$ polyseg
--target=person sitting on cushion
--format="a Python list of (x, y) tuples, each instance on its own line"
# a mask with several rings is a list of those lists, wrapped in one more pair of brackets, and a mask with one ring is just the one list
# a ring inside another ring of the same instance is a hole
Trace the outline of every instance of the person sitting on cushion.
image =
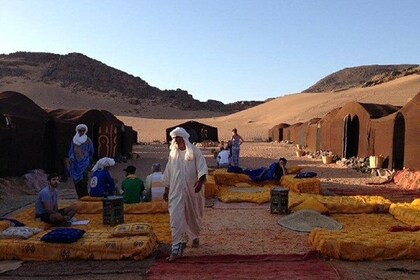
[(105, 157), (100, 159), (99, 159), (95, 165), (92, 170), (94, 172), (90, 181), (90, 188), (89, 195), (93, 197), (105, 197), (116, 194), (117, 190), (116, 191), (115, 183), (109, 172), (109, 168), (115, 165), (115, 160), (111, 158)]
[(51, 224), (56, 225), (68, 225), (71, 218), (75, 215), (76, 211), (74, 208), (70, 207), (59, 209), (58, 206), (58, 193), (57, 188), (60, 182), (60, 178), (58, 174), (52, 173), (47, 177), (48, 181), (48, 185), (41, 190), (38, 194), (37, 199), (35, 205), (36, 214), (36, 218), (40, 218), (41, 221)]
[(131, 165), (124, 169), (126, 173), (126, 177), (122, 183), (122, 190), (124, 191), (123, 195), (124, 199), (124, 203), (129, 204), (142, 202), (143, 191), (145, 189), (143, 181), (135, 175), (136, 170), (136, 166)]
[(286, 166), (287, 160), (284, 158), (280, 158), (278, 162), (273, 163), (267, 168), (262, 167), (257, 169), (251, 170), (244, 170), (244, 173), (250, 176), (250, 177), (254, 182), (258, 182), (270, 180), (274, 180), (279, 181), (282, 176), (287, 174), (287, 171)]
[(144, 193), (145, 197), (144, 201), (152, 201), (163, 200), (163, 196), (165, 189), (165, 187), (163, 183), (163, 174), (161, 170), (161, 165), (158, 163), (156, 163), (152, 165), (152, 173), (147, 176), (145, 182), (145, 189)]
[(217, 166), (220, 167), (226, 167), (230, 166), (230, 162), (231, 156), (230, 152), (228, 149), (224, 149), (222, 146), (221, 149), (219, 153), (218, 152), (217, 161)]

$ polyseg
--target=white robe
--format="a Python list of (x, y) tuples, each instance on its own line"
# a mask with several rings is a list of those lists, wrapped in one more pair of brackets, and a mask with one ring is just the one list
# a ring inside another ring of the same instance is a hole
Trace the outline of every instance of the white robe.
[(204, 157), (199, 149), (192, 145), (194, 157), (192, 160), (185, 160), (185, 151), (179, 151), (176, 158), (169, 157), (163, 176), (164, 183), (169, 187), (168, 202), (172, 235), (172, 244), (177, 244), (182, 241), (183, 234), (186, 233), (191, 240), (199, 236), (204, 210), (205, 201), (204, 192), (204, 183), (201, 191), (195, 194), (194, 185), (201, 176), (208, 174), (208, 168)]

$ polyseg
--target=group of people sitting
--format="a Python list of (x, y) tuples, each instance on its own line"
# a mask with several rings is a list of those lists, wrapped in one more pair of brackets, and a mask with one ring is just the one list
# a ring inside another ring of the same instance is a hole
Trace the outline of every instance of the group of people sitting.
[[(104, 157), (97, 161), (95, 165), (92, 169), (92, 175), (89, 184), (88, 194), (92, 197), (106, 197), (112, 195), (123, 195), (124, 203), (129, 204), (163, 199), (165, 189), (162, 182), (161, 164), (152, 164), (152, 173), (146, 177), (145, 182), (135, 175), (136, 167), (131, 165), (125, 168), (126, 176), (121, 185), (118, 188), (109, 171), (110, 167), (114, 166), (115, 162), (113, 158)], [(58, 209), (58, 192), (57, 188), (60, 182), (60, 174), (52, 173), (47, 178), (49, 184), (39, 192), (35, 205), (36, 214), (36, 218), (49, 224), (65, 226), (70, 225), (71, 220), (77, 211), (73, 207), (69, 207)]]
[(112, 195), (123, 195), (124, 199), (124, 203), (128, 204), (135, 203), (152, 201), (152, 198), (162, 199), (164, 190), (163, 186), (155, 186), (152, 193), (152, 186), (154, 183), (158, 183), (162, 181), (161, 164), (152, 164), (152, 173), (146, 177), (145, 181), (139, 178), (135, 175), (136, 167), (131, 165), (125, 168), (126, 176), (121, 185), (116, 187), (115, 180), (110, 176), (109, 168), (115, 165), (115, 161), (111, 158), (105, 157), (98, 160), (92, 170), (93, 172), (90, 180), (89, 189), (89, 196), (94, 197), (106, 197)]

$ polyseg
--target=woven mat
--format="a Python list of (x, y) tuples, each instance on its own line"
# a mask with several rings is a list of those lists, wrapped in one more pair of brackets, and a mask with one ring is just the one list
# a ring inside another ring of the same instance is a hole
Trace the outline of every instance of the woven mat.
[(342, 225), (333, 219), (325, 216), (315, 211), (311, 210), (302, 210), (297, 212), (296, 212), (287, 216), (283, 217), (278, 220), (278, 224), (284, 227), (295, 231), (304, 232), (311, 232), (312, 229), (317, 228), (323, 228), (331, 230), (342, 230)]

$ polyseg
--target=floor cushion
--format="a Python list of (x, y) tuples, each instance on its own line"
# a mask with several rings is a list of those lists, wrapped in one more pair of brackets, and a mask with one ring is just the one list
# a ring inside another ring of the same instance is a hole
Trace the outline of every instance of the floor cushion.
[(84, 230), (72, 228), (57, 228), (52, 230), (46, 234), (41, 238), (41, 241), (43, 241), (51, 243), (71, 243), (75, 242), (81, 238), (85, 232)]
[(5, 230), (1, 232), (0, 237), (2, 239), (16, 238), (17, 239), (27, 239), (32, 236), (42, 231), (41, 229), (37, 228), (22, 226), (24, 227), (10, 227)]
[(131, 223), (127, 224), (122, 224), (115, 227), (111, 234), (114, 237), (122, 237), (138, 235), (148, 235), (151, 233), (152, 229), (151, 225), (146, 223)]
[(327, 207), (316, 199), (312, 197), (306, 198), (303, 202), (292, 209), (295, 212), (301, 210), (313, 210), (317, 212), (322, 214), (327, 213), (329, 212)]

